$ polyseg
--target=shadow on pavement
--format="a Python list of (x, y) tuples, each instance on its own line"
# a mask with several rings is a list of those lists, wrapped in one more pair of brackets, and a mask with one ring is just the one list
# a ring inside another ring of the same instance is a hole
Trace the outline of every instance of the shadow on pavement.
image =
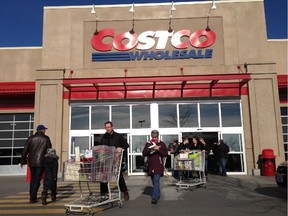
[(283, 199), (283, 200), (287, 200), (287, 190), (286, 188), (272, 187), (263, 187), (255, 189), (256, 192), (264, 195), (273, 197)]

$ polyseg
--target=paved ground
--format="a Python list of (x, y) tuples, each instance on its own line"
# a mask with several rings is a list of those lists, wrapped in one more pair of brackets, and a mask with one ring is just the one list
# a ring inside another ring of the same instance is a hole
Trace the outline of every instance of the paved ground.
[[(253, 176), (229, 176), (225, 177), (214, 175), (210, 175), (206, 187), (197, 187), (192, 190), (178, 190), (175, 186), (171, 185), (172, 178), (163, 177), (161, 181), (161, 199), (157, 205), (152, 205), (150, 196), (152, 188), (150, 178), (143, 176), (132, 176), (126, 177), (126, 179), (130, 194), (130, 200), (124, 203), (123, 208), (119, 208), (117, 204), (112, 207), (109, 205), (101, 206), (94, 209), (94, 215), (126, 215), (148, 216), (151, 215), (174, 215), (187, 215), (204, 216), (209, 215), (220, 216), (248, 216), (253, 215), (270, 216), (274, 215), (281, 216), (287, 216), (287, 188), (278, 188), (273, 177)], [(80, 197), (79, 186), (77, 183), (65, 182), (59, 181), (58, 187), (59, 197), (57, 203), (49, 203), (48, 206), (42, 206), (41, 203), (32, 204), (28, 203), (29, 198), (28, 193), (29, 186), (25, 181), (25, 177), (0, 177), (1, 190), (0, 199), (0, 215), (65, 215), (65, 211), (64, 204)], [(92, 189), (96, 191), (99, 189), (98, 183), (92, 184)]]

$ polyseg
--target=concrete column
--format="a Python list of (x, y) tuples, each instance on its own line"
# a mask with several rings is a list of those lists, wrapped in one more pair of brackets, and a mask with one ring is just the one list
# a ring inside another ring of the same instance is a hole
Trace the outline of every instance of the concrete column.
[(284, 148), (282, 132), (279, 97), (278, 91), (277, 74), (273, 72), (272, 65), (254, 65), (248, 68), (248, 73), (252, 73), (252, 80), (248, 82), (249, 90), (249, 104), (251, 127), (252, 148), (254, 160), (254, 168), (252, 171), (253, 174), (258, 175), (261, 167), (261, 160), (259, 160), (259, 156), (262, 154), (262, 150), (267, 148), (269, 149), (273, 149), (276, 156), (276, 164), (283, 160), (284, 160)]

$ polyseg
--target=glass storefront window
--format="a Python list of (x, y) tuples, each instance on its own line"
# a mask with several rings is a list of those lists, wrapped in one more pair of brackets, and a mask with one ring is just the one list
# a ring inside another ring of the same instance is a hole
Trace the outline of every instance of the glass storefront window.
[(75, 154), (75, 147), (79, 147), (80, 149), (80, 153), (86, 152), (84, 151), (88, 149), (89, 149), (89, 137), (87, 136), (84, 136), (80, 137), (72, 137), (71, 142), (71, 153), (74, 154)]
[(92, 106), (91, 111), (91, 129), (103, 129), (104, 127), (104, 123), (108, 121), (109, 119), (109, 106)]
[(180, 104), (179, 107), (179, 116), (180, 127), (198, 127), (198, 119), (197, 104)]
[[(221, 136), (231, 148), (229, 155), (236, 155), (229, 159), (233, 161), (230, 171), (245, 170), (245, 165), (242, 159), (244, 158), (242, 134), (240, 129), (231, 127), (242, 127), (241, 108), (239, 100), (223, 101), (200, 101), (186, 101), (176, 102), (170, 101), (158, 103), (154, 102), (140, 103), (139, 104), (133, 103), (113, 103), (108, 105), (107, 103), (92, 104), (88, 106), (85, 104), (72, 106), (71, 110), (71, 125), (70, 138), (72, 138), (69, 156), (75, 156), (75, 146), (80, 146), (81, 151), (85, 150), (98, 143), (104, 132), (104, 123), (109, 120), (113, 122), (115, 130), (119, 133), (124, 134), (129, 138), (128, 161), (129, 173), (143, 173), (143, 169), (142, 151), (146, 142), (150, 139), (150, 132), (152, 127), (160, 131), (160, 139), (166, 143), (168, 147), (174, 138), (179, 140), (178, 136), (183, 136), (188, 133), (188, 137), (199, 134), (201, 128), (201, 137), (208, 133), (213, 133), (213, 139), (206, 136), (208, 145), (212, 146)], [(171, 154), (166, 161), (166, 167), (169, 171), (173, 165), (173, 159)], [(14, 140), (14, 146), (18, 146), (18, 140)], [(287, 132), (284, 136), (284, 142), (287, 141)], [(236, 164), (235, 169), (231, 168)], [(0, 146), (5, 144), (0, 142)], [(288, 130), (283, 128), (284, 132)], [(212, 152), (210, 156), (214, 156)], [(204, 128), (209, 126), (209, 129)]]
[[(161, 136), (161, 140), (165, 143), (169, 151), (169, 148), (172, 148), (173, 142), (175, 140), (179, 141), (178, 140), (178, 135), (176, 134), (170, 134), (166, 135), (159, 135)], [(168, 171), (171, 171), (173, 167), (173, 163), (174, 155), (172, 154), (170, 155), (168, 155), (165, 162), (165, 169), (166, 167)]]
[(13, 130), (13, 128), (14, 124), (9, 122), (10, 123), (0, 123), (0, 130)]
[(242, 146), (242, 138), (241, 134), (223, 134), (223, 139), (226, 144), (230, 147), (230, 151), (233, 152), (241, 152), (243, 151)]
[(129, 106), (113, 106), (112, 109), (112, 120), (114, 128), (130, 128), (130, 111)]
[(148, 105), (133, 105), (132, 108), (132, 128), (149, 128), (151, 127), (150, 118), (150, 106)]
[(34, 114), (26, 113), (18, 113), (16, 114), (1, 114), (0, 117), (0, 165), (13, 165), (18, 164), (21, 158), (23, 149), (27, 138), (33, 134), (34, 118)]
[(177, 109), (176, 104), (167, 104), (163, 105), (159, 105), (159, 127), (162, 128), (173, 128), (177, 127)]
[(201, 127), (218, 127), (220, 126), (219, 121), (219, 113), (218, 104), (200, 104), (200, 117)]
[(72, 107), (71, 110), (71, 129), (74, 130), (85, 130), (89, 129), (89, 107)]
[(226, 163), (227, 171), (228, 172), (244, 172), (244, 163), (243, 154), (229, 154), (228, 156), (227, 165)]
[(286, 107), (282, 107), (280, 108), (281, 113), (281, 117), (282, 129), (284, 145), (285, 157), (286, 161), (288, 158), (288, 149), (287, 151), (288, 147), (288, 108)]
[(240, 104), (238, 103), (222, 103), (221, 106), (222, 125), (222, 127), (241, 127), (241, 119), (240, 108)]
[(132, 145), (129, 147), (132, 147), (131, 152), (134, 153), (142, 153), (143, 148), (144, 150), (145, 145), (147, 142), (149, 136), (147, 135), (133, 135), (132, 138)]
[(14, 121), (14, 115), (12, 114), (0, 114), (0, 122), (5, 121), (3, 122), (7, 121), (5, 122), (10, 121)]

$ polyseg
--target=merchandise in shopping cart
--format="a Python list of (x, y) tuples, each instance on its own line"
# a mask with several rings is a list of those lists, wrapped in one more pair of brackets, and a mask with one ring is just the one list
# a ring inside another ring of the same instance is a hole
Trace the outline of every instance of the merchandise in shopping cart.
[[(88, 162), (76, 162), (71, 160), (64, 162), (63, 173), (63, 180), (70, 182), (79, 182), (79, 186), (81, 194), (80, 198), (65, 204), (66, 211), (66, 215), (74, 213), (88, 213), (89, 216), (94, 214), (93, 212), (93, 208), (110, 203), (112, 204), (116, 201), (121, 208), (123, 205), (121, 197), (121, 192), (119, 186), (119, 177), (121, 170), (121, 164), (123, 152), (119, 152), (115, 151), (111, 156), (107, 156), (95, 157), (92, 161)], [(98, 193), (91, 191), (89, 185), (92, 182), (106, 182), (108, 187), (108, 195), (101, 195), (98, 191)], [(86, 182), (89, 192), (88, 196), (83, 194), (81, 184)], [(116, 182), (117, 184), (116, 190), (112, 191), (109, 182)]]
[[(174, 184), (177, 186), (177, 189), (194, 189), (196, 185), (197, 186), (202, 186), (206, 187), (205, 168), (205, 152), (197, 151), (191, 151), (186, 153), (177, 155), (174, 159), (174, 170), (178, 170), (179, 172), (180, 177), (179, 181)], [(190, 177), (188, 174), (192, 172), (198, 176), (196, 177), (197, 176)]]

